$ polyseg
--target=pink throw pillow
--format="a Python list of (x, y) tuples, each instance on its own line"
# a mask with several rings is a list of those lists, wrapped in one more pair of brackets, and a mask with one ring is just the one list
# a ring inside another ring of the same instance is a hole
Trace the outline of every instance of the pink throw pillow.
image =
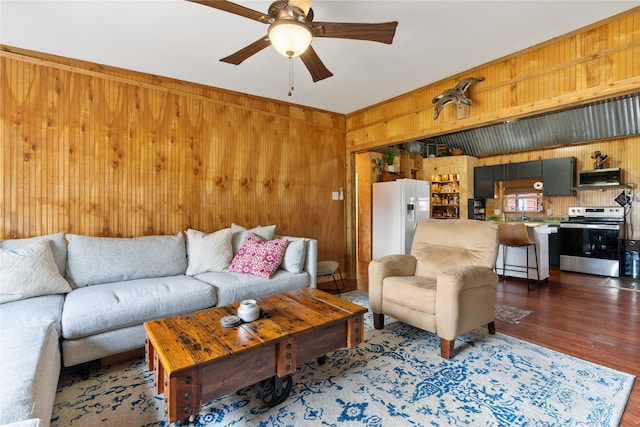
[(260, 276), (269, 279), (273, 276), (275, 272), (281, 263), (289, 241), (285, 239), (277, 239), (266, 241), (250, 231), (243, 245), (233, 259), (229, 268), (230, 271)]

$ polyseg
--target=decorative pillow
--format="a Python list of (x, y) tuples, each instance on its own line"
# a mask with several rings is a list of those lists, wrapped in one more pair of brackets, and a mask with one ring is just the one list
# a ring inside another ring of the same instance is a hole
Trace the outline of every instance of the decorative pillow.
[(52, 253), (60, 274), (64, 277), (66, 269), (67, 251), (67, 244), (65, 238), (65, 232), (59, 232), (59, 233), (33, 237), (29, 238), (15, 239), (5, 240), (0, 243), (0, 248), (6, 249), (14, 251), (25, 247), (39, 240), (45, 240), (49, 242), (51, 247)]
[(188, 266), (185, 274), (191, 276), (209, 271), (215, 271), (220, 272), (227, 268), (233, 259), (232, 240), (232, 232), (230, 228), (226, 228), (210, 234), (191, 229), (186, 230), (187, 244)]
[(306, 253), (305, 250), (305, 239), (296, 240), (290, 241), (288, 245), (281, 264), (280, 268), (284, 269), (292, 273), (299, 273), (303, 272)]
[(255, 275), (270, 279), (280, 265), (289, 241), (285, 239), (278, 239), (267, 241), (263, 240), (254, 233), (249, 232), (244, 244), (240, 249), (234, 258), (229, 268), (230, 271)]
[(43, 295), (58, 294), (70, 292), (72, 289), (68, 282), (61, 276), (55, 262), (49, 242), (45, 240), (39, 240), (21, 249), (13, 251), (0, 248), (0, 303), (4, 303)]
[(244, 243), (248, 234), (248, 232), (252, 232), (260, 237), (265, 240), (272, 240), (274, 236), (276, 225), (264, 226), (258, 226), (248, 230), (244, 227), (232, 223), (231, 230), (233, 233), (232, 241), (233, 251), (234, 256), (236, 255)]

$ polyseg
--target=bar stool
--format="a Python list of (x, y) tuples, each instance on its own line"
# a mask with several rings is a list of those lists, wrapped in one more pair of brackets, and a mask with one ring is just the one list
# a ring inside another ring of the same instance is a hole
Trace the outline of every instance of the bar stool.
[[(345, 289), (343, 278), (339, 267), (339, 263), (335, 261), (321, 261), (317, 263), (317, 272), (316, 276), (319, 277), (332, 276), (338, 295), (340, 295), (340, 291)], [(335, 276), (336, 270), (340, 277), (342, 285), (340, 286), (337, 281)]]
[[(499, 242), (503, 247), (503, 256), (502, 279), (506, 279), (507, 267), (510, 267), (508, 271), (526, 273), (526, 277), (528, 281), (527, 285), (529, 292), (541, 284), (538, 266), (537, 248), (535, 242), (531, 240), (528, 233), (526, 224), (522, 222), (501, 222), (499, 225)], [(510, 247), (524, 247), (526, 250), (526, 266), (510, 264), (506, 264), (507, 250)], [(529, 247), (534, 246), (535, 262), (535, 267), (529, 267)], [(537, 278), (536, 283), (533, 287), (529, 280), (529, 271), (535, 268)]]

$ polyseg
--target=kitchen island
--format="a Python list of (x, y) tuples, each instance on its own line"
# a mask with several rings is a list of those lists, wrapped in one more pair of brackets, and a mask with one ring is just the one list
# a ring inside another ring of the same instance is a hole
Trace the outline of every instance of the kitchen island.
[[(507, 250), (506, 269), (506, 276), (511, 277), (517, 277), (536, 281), (538, 279), (535, 268), (530, 268), (536, 266), (536, 260), (535, 255), (537, 251), (537, 263), (539, 275), (539, 280), (543, 281), (549, 278), (549, 234), (557, 233), (557, 228), (545, 223), (529, 222), (525, 222), (530, 239), (536, 242), (536, 252), (533, 248), (521, 247), (511, 247)], [(504, 245), (500, 245), (496, 265), (496, 273), (501, 276), (503, 275), (503, 269)], [(527, 255), (528, 259), (529, 270), (527, 275)]]

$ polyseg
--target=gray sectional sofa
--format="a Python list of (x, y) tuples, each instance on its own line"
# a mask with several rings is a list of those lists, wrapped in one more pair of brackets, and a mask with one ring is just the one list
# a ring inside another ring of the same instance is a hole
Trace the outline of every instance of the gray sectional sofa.
[[(0, 286), (0, 425), (49, 426), (58, 380), (62, 367), (69, 367), (144, 347), (144, 322), (150, 320), (300, 288), (316, 286), (317, 240), (312, 239), (273, 235), (274, 228), (260, 227), (249, 230), (235, 226), (209, 235), (192, 230), (172, 236), (148, 236), (133, 238), (103, 238), (62, 233), (26, 239), (0, 241), (0, 274), (8, 277)], [(288, 240), (281, 264), (270, 278), (230, 270), (229, 261), (237, 255), (250, 231), (268, 240)], [(16, 290), (16, 277), (29, 273), (30, 286)], [(29, 262), (36, 263), (29, 269)]]

